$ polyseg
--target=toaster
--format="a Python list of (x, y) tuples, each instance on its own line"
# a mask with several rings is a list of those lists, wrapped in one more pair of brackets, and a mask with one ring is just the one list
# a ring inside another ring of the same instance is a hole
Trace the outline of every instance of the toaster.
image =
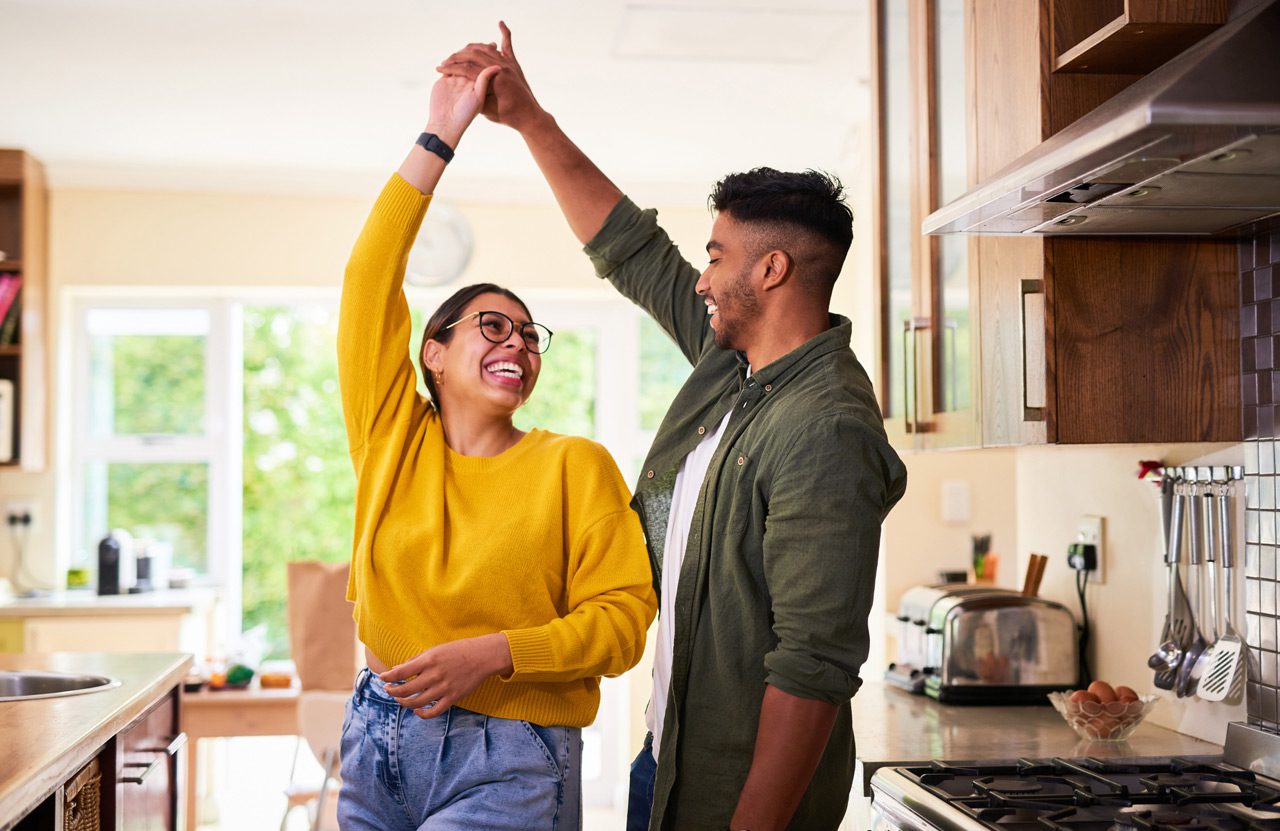
[(899, 616), (899, 661), (891, 664), (885, 680), (950, 704), (995, 704), (1046, 703), (1048, 692), (1069, 690), (1079, 686), (1078, 634), (1074, 615), (1062, 604), (1006, 589), (965, 584), (913, 588), (903, 595)]

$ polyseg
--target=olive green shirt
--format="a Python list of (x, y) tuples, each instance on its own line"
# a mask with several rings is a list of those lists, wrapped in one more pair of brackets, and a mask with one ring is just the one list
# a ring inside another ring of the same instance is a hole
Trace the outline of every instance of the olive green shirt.
[(651, 829), (727, 829), (750, 767), (765, 687), (838, 705), (837, 719), (823, 757), (790, 827), (798, 830), (836, 829), (844, 815), (853, 778), (854, 748), (849, 701), (861, 683), (857, 674), (868, 653), (868, 628), (882, 520), (905, 491), (906, 469), (887, 441), (872, 384), (850, 348), (851, 323), (833, 314), (831, 328), (749, 376), (741, 355), (716, 347), (705, 304), (694, 291), (699, 272), (683, 259), (650, 212), (623, 197), (585, 249), (599, 274), (648, 312), (673, 339), (694, 368), (659, 428), (631, 502), (642, 521), (655, 574), (660, 572), (675, 479), (683, 460), (731, 408), (733, 412), (698, 495), (676, 593), (671, 683), (656, 777)]

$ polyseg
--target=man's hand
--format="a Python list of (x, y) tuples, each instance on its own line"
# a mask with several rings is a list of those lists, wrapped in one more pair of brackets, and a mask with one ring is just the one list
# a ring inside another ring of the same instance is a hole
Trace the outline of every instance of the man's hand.
[(497, 67), (501, 70), (494, 80), (484, 101), (482, 112), (490, 120), (509, 126), (521, 132), (546, 115), (534, 96), (512, 47), (511, 32), (504, 22), (499, 22), (502, 38), (501, 49), (494, 44), (472, 43), (443, 61), (437, 69), (443, 74), (475, 81), (489, 68)]
[(423, 718), (432, 718), (446, 711), (458, 701), (471, 693), (489, 676), (509, 674), (513, 669), (509, 645), (503, 633), (488, 635), (448, 642), (429, 649), (378, 676), (386, 685), (387, 692), (398, 699), (399, 703)]

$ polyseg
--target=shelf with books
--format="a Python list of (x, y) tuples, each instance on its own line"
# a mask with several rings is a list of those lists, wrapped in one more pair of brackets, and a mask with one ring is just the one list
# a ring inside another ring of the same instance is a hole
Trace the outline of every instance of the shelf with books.
[(0, 149), (0, 452), (0, 467), (20, 466), (25, 471), (43, 470), (47, 453), (46, 426), (48, 396), (44, 358), (47, 340), (44, 328), (48, 209), (44, 171), (38, 160), (21, 150)]

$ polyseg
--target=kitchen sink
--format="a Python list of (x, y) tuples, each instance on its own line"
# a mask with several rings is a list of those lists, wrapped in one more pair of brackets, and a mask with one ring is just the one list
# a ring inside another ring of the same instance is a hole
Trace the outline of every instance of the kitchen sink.
[(99, 675), (36, 671), (0, 671), (0, 702), (58, 697), (89, 693), (110, 689), (121, 685), (119, 680)]

